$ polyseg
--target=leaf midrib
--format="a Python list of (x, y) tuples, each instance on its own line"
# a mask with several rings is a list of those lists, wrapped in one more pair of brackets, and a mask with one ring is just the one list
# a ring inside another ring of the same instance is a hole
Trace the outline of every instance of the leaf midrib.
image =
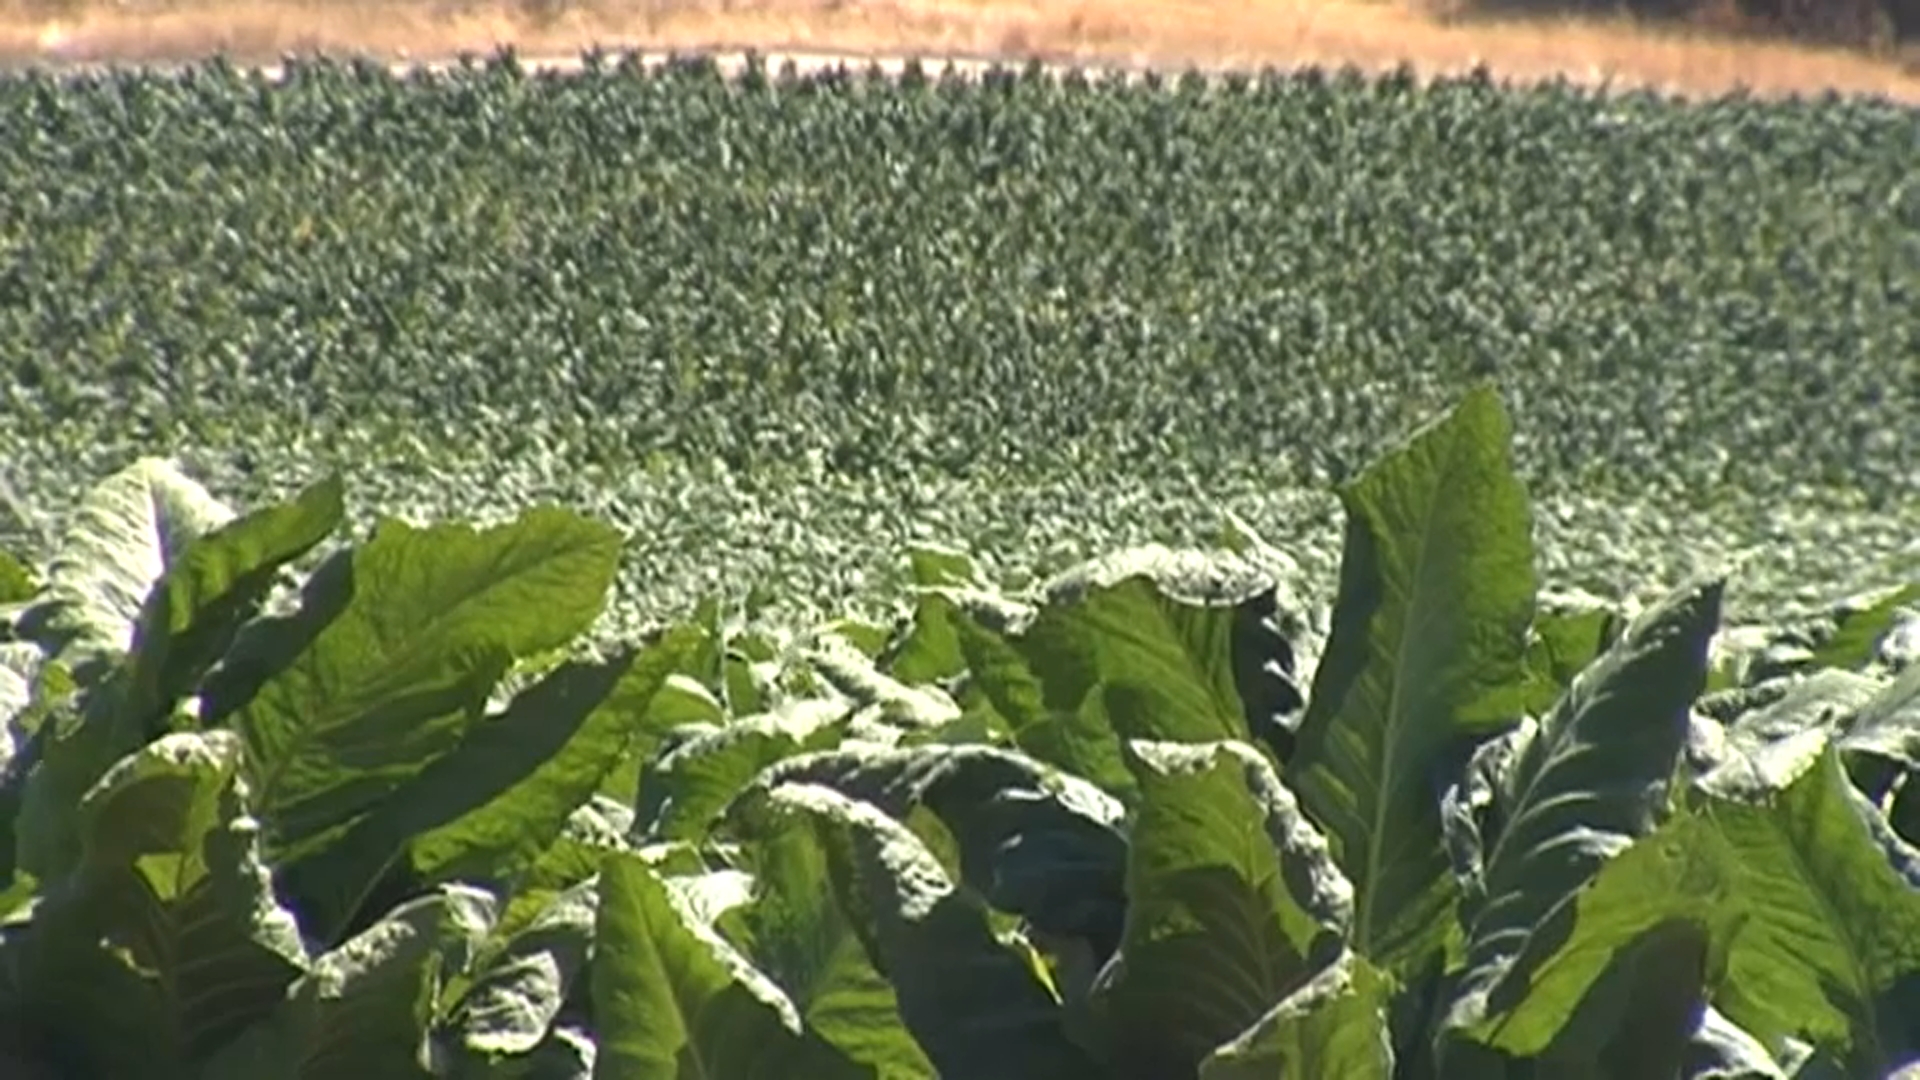
[(1417, 586), (1424, 581), (1442, 494), (1451, 487), (1457, 461), (1462, 452), (1462, 438), (1457, 435), (1448, 441), (1440, 466), (1440, 482), (1433, 498), (1429, 499), (1422, 515), (1420, 542), (1407, 598), (1408, 615), (1394, 649), (1393, 681), (1389, 689), (1386, 736), (1382, 741), (1382, 757), (1366, 842), (1367, 848), (1366, 877), (1355, 925), (1355, 945), (1363, 954), (1372, 955), (1376, 944), (1374, 917), (1381, 890), (1378, 885), (1385, 874), (1385, 829), (1388, 807), (1392, 801), (1393, 781), (1401, 755), (1401, 711), (1403, 707), (1402, 673), (1407, 664), (1409, 645), (1414, 636), (1416, 610), (1424, 616), (1425, 606), (1416, 609), (1414, 601), (1422, 593)]

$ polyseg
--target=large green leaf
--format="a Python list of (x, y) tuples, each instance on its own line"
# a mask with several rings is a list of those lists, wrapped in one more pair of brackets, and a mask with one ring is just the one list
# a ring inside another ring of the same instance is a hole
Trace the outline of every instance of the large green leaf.
[[(1607, 862), (1653, 829), (1667, 800), (1666, 787), (1687, 737), (1691, 703), (1705, 683), (1708, 646), (1719, 622), (1724, 582), (1715, 577), (1681, 588), (1647, 610), (1595, 664), (1583, 673), (1529, 737), (1518, 739), (1492, 794), (1500, 824), (1481, 835), (1480, 902), (1467, 910), (1467, 959), (1445, 1022), (1449, 1028), (1469, 1027), (1486, 1039), (1538, 1049), (1540, 1030), (1526, 1026), (1527, 1035), (1489, 1033), (1519, 1031), (1514, 1015), (1543, 980), (1542, 965), (1566, 963), (1560, 948), (1567, 934), (1599, 932), (1580, 918), (1621, 921), (1637, 934), (1668, 913), (1664, 908), (1643, 916), (1628, 907), (1586, 916), (1582, 891)], [(1539, 1000), (1529, 1008), (1561, 1008), (1585, 989), (1580, 984), (1566, 997)]]
[(753, 900), (726, 913), (716, 925), (790, 996), (806, 1025), (853, 1062), (869, 1069), (876, 1080), (931, 1080), (937, 1073), (903, 1022), (895, 989), (873, 966), (860, 939), (837, 902), (824, 848), (806, 830), (782, 829), (753, 846), (753, 869), (757, 880)]
[(963, 880), (995, 907), (1021, 916), (1044, 933), (1087, 939), (1101, 961), (1117, 946), (1126, 908), (1124, 808), (1094, 785), (1016, 752), (982, 745), (935, 745), (893, 749), (866, 747), (794, 756), (765, 770), (755, 782), (770, 787), (789, 782), (816, 783), (873, 804), (904, 823), (917, 805), (934, 813), (956, 841)]
[(800, 1075), (830, 1080), (860, 1073), (842, 1070), (805, 1031), (791, 1000), (690, 909), (688, 903), (637, 856), (613, 853), (603, 862), (591, 979), (593, 1007), (599, 1042), (593, 1075), (606, 1080), (752, 1080)]
[[(1119, 739), (1131, 737), (1197, 742), (1251, 736), (1238, 680), (1246, 663), (1239, 641), (1245, 629), (1238, 607), (1249, 598), (1230, 593), (1233, 603), (1208, 604), (1204, 594), (1187, 596), (1143, 571), (1112, 582), (1090, 569), (1090, 576), (1056, 583), (1053, 595), (1024, 628), (1009, 636), (995, 634), (968, 617), (956, 615), (958, 636), (976, 684), (1006, 722), (1016, 745), (1034, 757), (1084, 777), (1124, 798), (1132, 797), (1133, 779), (1126, 769)], [(1165, 705), (1133, 718), (1149, 727), (1119, 732), (1107, 712), (1104, 687), (1117, 680), (1150, 689)]]
[[(1704, 1002), (1710, 951), (1722, 951), (1738, 924), (1736, 888), (1731, 854), (1704, 819), (1681, 814), (1607, 860), (1591, 880), (1545, 914), (1506, 961), (1493, 970), (1470, 966), (1446, 1017), (1440, 1049), (1444, 1076), (1475, 1077), (1474, 1056), (1456, 1043), (1457, 1034), (1514, 1057), (1544, 1056), (1565, 1066), (1639, 1060), (1633, 1055), (1649, 1055), (1661, 1065), (1645, 1075), (1665, 1075), (1675, 1069)], [(1611, 1065), (1600, 1074), (1628, 1080), (1637, 1073)]]
[(637, 654), (627, 650), (603, 661), (568, 661), (556, 667), (471, 732), (459, 746), (404, 783), (349, 828), (339, 841), (289, 868), (285, 878), (314, 928), (347, 926), (369, 889), (402, 853), (413, 881), (505, 882), (533, 863), (561, 834), (569, 816), (592, 796), (606, 775), (637, 743), (651, 744), (662, 733), (645, 730), (653, 699), (679, 662), (691, 632), (668, 635)]
[(1354, 947), (1393, 975), (1417, 971), (1446, 946), (1454, 890), (1440, 830), (1439, 772), (1456, 740), (1508, 722), (1514, 688), (1526, 682), (1526, 638), (1535, 592), (1530, 514), (1508, 456), (1509, 422), (1495, 394), (1484, 386), (1471, 392), (1452, 413), (1376, 463), (1340, 491), (1348, 519), (1336, 609), (1286, 776), (1309, 813), (1326, 828), (1340, 864), (1358, 892)]
[(815, 784), (787, 783), (753, 790), (731, 807), (729, 821), (748, 835), (769, 836), (795, 824), (804, 827), (823, 852), (836, 901), (876, 969), (892, 984), (902, 1018), (941, 1076), (950, 1080), (1042, 1078), (1091, 1075), (1091, 1065), (1068, 1038), (1061, 1009), (1027, 958), (998, 939), (979, 900), (955, 888), (941, 864), (908, 827), (872, 805)]
[(1889, 835), (1876, 813), (1848, 782), (1838, 754), (1821, 731), (1812, 731), (1770, 748), (1764, 759), (1726, 766), (1703, 779), (1707, 813), (1737, 855), (1738, 895), (1745, 924), (1729, 958), (1729, 981), (1715, 1003), (1728, 1017), (1770, 1045), (1787, 1036), (1802, 1038), (1846, 1061), (1852, 1074), (1878, 1076), (1920, 1051), (1920, 1012), (1913, 997), (1920, 984), (1920, 873), (1911, 851)]
[(1146, 1079), (1190, 1077), (1216, 1046), (1238, 1037), (1333, 959), (1353, 915), (1353, 889), (1335, 864), (1325, 839), (1304, 815), (1263, 754), (1246, 743), (1195, 744), (1135, 741), (1130, 746), (1142, 796), (1133, 825), (1127, 878), (1130, 903), (1120, 952), (1093, 1000), (1108, 1067), (1118, 1076)]
[(1038, 667), (1025, 655), (1019, 642), (956, 609), (950, 616), (972, 686), (1008, 732), (1016, 746), (1040, 760), (1090, 780), (1111, 793), (1130, 794), (1134, 783), (1124, 764), (1119, 739), (1090, 695), (1098, 675), (1081, 667), (1079, 656), (1069, 653)]
[[(605, 773), (598, 792), (632, 810), (639, 805), (642, 777), (677, 731), (697, 729), (702, 731), (715, 729), (727, 721), (726, 705), (697, 680), (687, 675), (684, 668), (668, 676), (651, 702), (642, 729), (646, 734), (630, 743), (628, 751)], [(702, 631), (696, 625), (665, 632), (660, 637), (687, 635), (696, 638)]]
[(46, 605), (50, 642), (71, 642), (85, 652), (78, 723), (55, 730), (41, 748), (44, 764), (22, 796), (22, 857), (32, 872), (51, 878), (66, 869), (75, 848), (70, 808), (113, 762), (162, 730), (177, 701), (219, 655), (270, 585), (274, 571), (324, 538), (340, 519), (338, 481), (322, 482), (291, 505), (267, 508), (237, 520), (195, 483), (159, 459), (145, 459), (99, 486), (83, 505), (52, 571)]
[(468, 771), (467, 791), (490, 796), (445, 824), (420, 833), (410, 846), (415, 869), (436, 878), (507, 875), (527, 865), (559, 835), (566, 818), (592, 795), (607, 772), (625, 756), (648, 753), (664, 734), (652, 705), (683, 656), (692, 634), (684, 630), (666, 635), (634, 656), (629, 653), (604, 662), (571, 662), (516, 697), (507, 710), (442, 761), (450, 777)]
[(295, 861), (335, 841), (354, 821), (460, 743), (481, 721), (488, 692), (516, 659), (559, 647), (586, 629), (598, 615), (617, 563), (620, 541), (617, 531), (564, 510), (528, 510), (511, 523), (479, 531), (461, 524), (419, 528), (393, 521), (383, 523), (368, 542), (322, 566), (308, 583), (300, 613), (242, 635), (229, 678), (206, 693), (210, 718), (227, 720), (246, 742), (246, 774), (278, 860)]
[(894, 678), (912, 686), (955, 677), (966, 668), (966, 658), (956, 634), (953, 618), (958, 609), (953, 600), (940, 591), (950, 587), (984, 589), (986, 584), (972, 560), (966, 553), (935, 545), (921, 543), (908, 551), (910, 576), (919, 590), (913, 616), (903, 631), (880, 655), (877, 666)]
[[(633, 824), (632, 811), (602, 796), (596, 796), (570, 813), (559, 835), (514, 881), (511, 898), (496, 930), (524, 928), (534, 914), (561, 892), (596, 876), (607, 853), (636, 850), (628, 840)], [(667, 850), (685, 851), (685, 845), (674, 845)]]
[(465, 967), (492, 920), (494, 907), (487, 893), (461, 886), (446, 886), (400, 905), (362, 932), (315, 960), (311, 970), (287, 989), (272, 1012), (223, 1049), (201, 1075), (202, 1080), (329, 1080), (338, 1076), (359, 1080), (425, 1080), (432, 1062), (429, 1035), (435, 1004), (446, 976)]
[(639, 812), (643, 835), (657, 839), (697, 839), (704, 836), (714, 817), (763, 769), (794, 754), (837, 746), (845, 733), (846, 707), (829, 700), (791, 701), (768, 713), (741, 718), (685, 739), (650, 765), (642, 775)]
[(166, 714), (228, 648), (244, 619), (254, 614), (281, 568), (311, 550), (336, 529), (344, 515), (342, 481), (336, 475), (308, 487), (290, 502), (261, 508), (188, 541), (145, 599), (132, 635), (133, 669), (127, 698), (120, 707), (134, 710), (146, 726)]
[(36, 619), (30, 632), (44, 643), (61, 649), (71, 644), (121, 655), (131, 648), (137, 623), (151, 588), (185, 551), (190, 541), (231, 520), (234, 513), (168, 460), (146, 456), (94, 487), (82, 500), (50, 565), (45, 586), (44, 622)]
[(145, 1076), (173, 1076), (271, 1009), (280, 992), (306, 969), (308, 958), (292, 916), (277, 904), (237, 776), (242, 747), (230, 732), (167, 735), (116, 763), (80, 803), (77, 832), (82, 846), (74, 873), (44, 894), (24, 943), (10, 949), (22, 1000), (7, 1003), (17, 1023), (54, 1032), (56, 1039)]
[(1333, 1080), (1390, 1080), (1394, 1075), (1394, 1057), (1388, 1030), (1387, 1007), (1392, 984), (1360, 956), (1348, 951), (1290, 994), (1237, 1037), (1213, 1050), (1200, 1065), (1199, 1080), (1275, 1080), (1294, 1077)]
[(1128, 672), (1136, 683), (1171, 691), (1191, 710), (1204, 704), (1240, 717), (1241, 723), (1210, 733), (1215, 721), (1194, 717), (1184, 724), (1192, 730), (1184, 734), (1171, 727), (1123, 732), (1123, 737), (1199, 740), (1250, 735), (1279, 754), (1291, 748), (1291, 730), (1306, 702), (1298, 679), (1298, 649), (1312, 637), (1301, 600), (1273, 568), (1229, 550), (1172, 549), (1156, 544), (1123, 549), (1091, 559), (1048, 581), (1043, 590), (1043, 610), (1095, 600), (1130, 581), (1146, 580), (1157, 596), (1168, 631), (1184, 648), (1186, 662), (1160, 668), (1174, 657), (1160, 647), (1143, 651), (1133, 642), (1102, 667), (1104, 673)]
[(1529, 677), (1519, 708), (1531, 716), (1543, 713), (1568, 689), (1575, 677), (1616, 641), (1624, 620), (1616, 606), (1585, 596), (1557, 593), (1543, 593), (1528, 637), (1527, 662)]

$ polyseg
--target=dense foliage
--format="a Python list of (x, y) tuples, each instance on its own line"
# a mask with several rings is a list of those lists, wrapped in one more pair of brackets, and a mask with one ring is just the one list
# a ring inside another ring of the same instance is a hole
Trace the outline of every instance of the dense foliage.
[[(1176, 77), (1132, 85), (1029, 73), (721, 77), (699, 62), (649, 70), (609, 58), (597, 76), (533, 77), (506, 60), (402, 79), (368, 65), (296, 64), (284, 83), (210, 64), (182, 74), (16, 75), (0, 80), (0, 458), (36, 507), (146, 451), (178, 453), (226, 499), (284, 498), (326, 467), (350, 470), (372, 511), (471, 516), (554, 498), (646, 539), (624, 597), (658, 615), (692, 598), (652, 593), (707, 571), (829, 605), (862, 593), (919, 534), (955, 538), (1007, 571), (1183, 530), (1198, 540), (1201, 489), (1272, 535), (1314, 534), (1302, 558), (1329, 570), (1339, 551), (1324, 499), (1278, 508), (1273, 492), (1345, 474), (1378, 443), (1479, 375), (1496, 374), (1514, 404), (1520, 469), (1543, 503), (1543, 553), (1556, 577), (1607, 587), (1676, 576), (1756, 542), (1783, 564), (1765, 578), (1774, 593), (1860, 574), (1912, 532), (1920, 407), (1920, 129), (1911, 110), (1859, 100), (1682, 103), (1653, 96), (1277, 71), (1214, 88)], [(1829, 513), (1849, 498), (1878, 500), (1879, 517)], [(1725, 516), (1673, 527), (1671, 515), (1702, 504)]]
[(1089, 1078), (1802, 1078), (1911, 1076), (1920, 1051), (1920, 729), (1912, 586), (1748, 649), (1720, 635), (1726, 573), (1691, 579), (1640, 611), (1541, 590), (1503, 404), (1482, 387), (1339, 487), (1347, 539), (1328, 625), (1303, 615), (1288, 555), (1245, 531), (1227, 549), (1119, 551), (1019, 595), (996, 591), (962, 553), (923, 546), (908, 559), (921, 589), (894, 623), (839, 622), (786, 638), (746, 632), (720, 607), (608, 652), (574, 649), (608, 593), (622, 547), (617, 530), (568, 510), (540, 506), (493, 527), (386, 520), (346, 536), (339, 478), (239, 516), (166, 461), (147, 458), (92, 489), (52, 562), (36, 572), (9, 560), (0, 688), (6, 759), (0, 774), (0, 1019), (7, 1076), (148, 1077)]

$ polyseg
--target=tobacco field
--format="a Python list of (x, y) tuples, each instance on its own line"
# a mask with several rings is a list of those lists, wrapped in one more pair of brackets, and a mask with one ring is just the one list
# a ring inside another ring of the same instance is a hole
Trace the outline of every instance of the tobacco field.
[(911, 607), (886, 624), (844, 618), (797, 634), (763, 635), (711, 609), (609, 650), (578, 649), (618, 572), (620, 531), (575, 511), (538, 505), (492, 527), (379, 519), (358, 541), (344, 536), (345, 481), (331, 474), (286, 501), (236, 513), (165, 459), (144, 458), (92, 487), (45, 567), (6, 558), (1, 650), (0, 1065), (9, 1077), (505, 1077), (733, 1080), (1150, 1080), (1913, 1077), (1920, 1060), (1920, 692), (1911, 586), (1750, 649), (1723, 634), (1727, 568), (1683, 580), (1648, 604), (1595, 602), (1539, 586), (1527, 492), (1511, 467), (1509, 414), (1483, 384), (1337, 488), (1347, 534), (1329, 628), (1321, 634), (1288, 581), (1291, 559), (1249, 529), (1210, 549), (1121, 548), (1028, 590), (999, 590), (963, 552), (924, 544), (902, 552), (917, 585)]
[(1074, 1080), (1916, 1080), (1920, 1066), (1920, 116), (1870, 100), (1716, 101), (1308, 70), (1232, 78), (776, 71), (593, 55), (583, 75), (530, 74), (506, 53), (437, 75), (303, 61), (276, 80), (214, 62), (180, 71), (0, 75), (0, 1076), (25, 1080)]
[(1279, 538), (1315, 581), (1332, 581), (1340, 536), (1327, 485), (1475, 378), (1495, 379), (1514, 412), (1517, 466), (1535, 494), (1542, 563), (1554, 581), (1607, 594), (1649, 591), (1728, 556), (1751, 559), (1732, 605), (1744, 616), (1811, 604), (1913, 572), (1920, 342), (1920, 129), (1911, 110), (1860, 100), (1678, 102), (1655, 96), (1305, 71), (1253, 75), (1220, 87), (1170, 74), (1141, 84), (1007, 68), (977, 79), (941, 72), (722, 75), (699, 59), (652, 69), (609, 55), (580, 77), (533, 75), (504, 54), (440, 75), (393, 76), (375, 65), (305, 62), (280, 82), (210, 63), (181, 73), (12, 74), (0, 92), (0, 475), (14, 491), (16, 547), (45, 553), (76, 491), (143, 454), (175, 454), (221, 498), (284, 498), (329, 468), (349, 473), (367, 512), (492, 519), (544, 498), (613, 520), (630, 539), (609, 627), (669, 620), (710, 594), (760, 591), (769, 618), (806, 621), (906, 587), (897, 552), (919, 540), (964, 546), (1002, 581), (1053, 571), (1116, 545), (1210, 540), (1225, 509)]

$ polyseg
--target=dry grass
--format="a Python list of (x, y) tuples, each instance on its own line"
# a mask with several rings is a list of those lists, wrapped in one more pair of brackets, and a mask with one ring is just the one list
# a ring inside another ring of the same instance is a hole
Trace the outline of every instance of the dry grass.
[(1855, 53), (1595, 21), (1462, 21), (1417, 6), (1424, 0), (768, 0), (495, 0), (483, 3), (387, 0), (184, 0), (162, 8), (131, 0), (87, 3), (61, 18), (26, 0), (0, 0), (0, 64), (184, 60), (223, 51), (240, 62), (265, 62), (289, 52), (352, 52), (393, 59), (432, 59), (512, 43), (525, 57), (570, 56), (589, 45), (653, 50), (722, 47), (780, 52), (1028, 57), (1133, 66), (1351, 64), (1377, 70), (1408, 62), (1424, 74), (1455, 73), (1482, 63), (1501, 77), (1524, 81), (1563, 76), (1580, 81), (1712, 95), (1741, 87), (1757, 93), (1872, 93), (1920, 105), (1920, 69)]

